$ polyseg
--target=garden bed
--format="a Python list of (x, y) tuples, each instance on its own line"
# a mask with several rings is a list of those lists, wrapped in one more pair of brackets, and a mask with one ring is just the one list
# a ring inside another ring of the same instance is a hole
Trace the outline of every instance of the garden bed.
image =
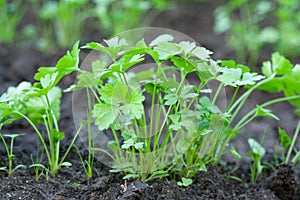
[[(43, 176), (36, 182), (33, 168), (19, 169), (9, 178), (5, 172), (0, 172), (0, 199), (52, 199), (56, 200), (79, 199), (233, 199), (258, 199), (266, 199), (296, 200), (300, 199), (300, 164), (294, 165), (282, 164), (277, 167), (276, 172), (265, 170), (256, 183), (252, 183), (248, 160), (236, 160), (227, 156), (222, 164), (207, 167), (208, 172), (199, 172), (193, 180), (192, 184), (186, 187), (180, 187), (175, 180), (167, 178), (157, 179), (144, 183), (134, 180), (123, 181), (122, 175), (109, 173), (109, 168), (101, 163), (101, 159), (94, 162), (93, 177), (90, 181), (84, 171), (76, 150), (72, 149), (66, 160), (72, 163), (71, 167), (62, 169), (54, 176), (47, 179)], [(210, 26), (212, 22), (211, 13), (216, 4), (205, 4), (193, 5), (182, 5), (174, 11), (170, 11), (159, 16), (153, 25), (174, 29), (190, 36), (208, 48), (216, 52), (215, 59), (227, 58), (232, 55), (228, 51), (222, 39), (213, 34)], [(28, 81), (33, 82), (33, 76), (39, 66), (53, 66), (64, 52), (51, 52), (46, 54), (35, 50), (16, 47), (12, 48), (5, 46), (0, 46), (0, 90), (1, 94), (11, 85), (15, 86), (20, 81)], [(274, 135), (278, 127), (285, 124), (284, 128), (289, 132), (293, 131), (296, 124), (296, 116), (286, 114), (286, 110), (293, 108), (287, 103), (276, 108), (275, 114), (286, 119), (280, 124), (270, 120), (257, 120), (244, 130), (246, 134), (237, 138), (234, 144), (241, 155), (246, 156), (249, 149), (245, 138), (256, 137), (260, 140), (260, 136), (264, 131), (264, 127), (268, 125), (270, 130), (267, 135), (267, 153), (262, 162), (274, 164), (273, 149), (269, 150), (278, 138)], [(21, 164), (29, 166), (33, 163), (38, 138), (32, 129), (23, 121), (19, 121), (4, 128), (3, 133), (27, 133), (21, 138), (17, 138), (14, 147), (15, 160), (14, 165)], [(76, 131), (72, 115), (72, 106), (71, 93), (63, 95), (60, 127), (65, 133), (65, 138), (62, 142), (62, 152), (67, 149)], [(74, 76), (67, 76), (61, 84), (65, 88), (74, 82)], [(7, 157), (1, 146), (0, 166), (5, 166), (7, 162)], [(253, 98), (252, 104), (259, 102), (267, 93), (259, 92)], [(76, 143), (85, 156), (87, 156), (83, 145), (78, 139)], [(191, 26), (191, 18), (195, 24)], [(197, 12), (201, 9), (206, 12)]]

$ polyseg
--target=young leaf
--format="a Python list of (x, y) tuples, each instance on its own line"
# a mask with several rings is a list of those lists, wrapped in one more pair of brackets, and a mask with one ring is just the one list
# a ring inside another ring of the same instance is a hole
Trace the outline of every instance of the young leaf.
[(106, 47), (99, 43), (95, 42), (93, 42), (89, 43), (82, 47), (83, 48), (91, 49), (103, 52), (110, 56), (113, 59), (115, 59), (117, 54), (123, 47), (127, 45), (127, 43), (125, 39), (124, 38), (120, 39), (118, 37), (114, 37), (108, 40), (104, 40), (104, 41), (107, 45), (107, 47)]
[(178, 186), (185, 186), (186, 187), (192, 184), (193, 180), (192, 182), (192, 179), (188, 178), (185, 178), (183, 177), (181, 182), (177, 182)]
[(123, 179), (136, 179), (140, 177), (140, 175), (138, 174), (129, 174), (125, 176), (124, 175)]
[(183, 52), (184, 57), (186, 57), (196, 46), (197, 45), (193, 42), (187, 41), (182, 41), (178, 44), (181, 48), (181, 49)]
[(256, 116), (265, 116), (275, 119), (275, 120), (279, 120), (279, 118), (275, 115), (273, 114), (271, 110), (267, 109), (264, 108), (258, 105), (257, 104), (256, 112)]
[(278, 130), (278, 133), (279, 135), (281, 146), (282, 144), (282, 148), (284, 148), (288, 147), (291, 143), (291, 138), (287, 135), (286, 131), (281, 129), (280, 127)]
[(260, 156), (261, 159), (265, 154), (266, 152), (265, 150), (257, 141), (252, 138), (249, 138), (248, 141), (248, 143), (250, 147), (252, 152)]
[(257, 73), (251, 73), (247, 72), (245, 73), (244, 73), (241, 80), (239, 80), (235, 81), (235, 84), (238, 85), (242, 86), (243, 85), (253, 85), (258, 81), (263, 79), (265, 77), (261, 75), (257, 75)]
[(236, 87), (236, 81), (239, 81), (241, 79), (242, 75), (242, 70), (239, 68), (236, 69), (232, 68), (222, 68), (219, 70), (223, 73), (217, 77), (217, 81), (218, 80), (224, 84), (226, 86), (228, 85)]
[(55, 143), (57, 143), (59, 141), (63, 140), (65, 136), (66, 135), (62, 132), (58, 131), (54, 129), (52, 129), (51, 128), (50, 133), (52, 136)]
[(164, 96), (164, 98), (165, 102), (166, 100), (165, 105), (170, 106), (171, 105), (175, 105), (176, 104), (178, 99), (176, 94), (174, 93), (170, 93), (168, 94)]
[(163, 42), (170, 42), (174, 40), (174, 37), (172, 35), (166, 34), (162, 34), (164, 35), (161, 35), (154, 39), (149, 45), (151, 47), (156, 46), (160, 43)]
[(144, 112), (144, 109), (143, 102), (145, 99), (145, 97), (138, 91), (131, 91), (130, 95), (129, 100), (126, 100), (126, 102), (121, 108), (124, 113), (129, 115), (132, 119), (140, 119), (142, 116)]
[(282, 56), (277, 52), (272, 54), (271, 62), (269, 61), (263, 63), (262, 72), (264, 75), (268, 77), (272, 75), (272, 74), (281, 75), (291, 74), (292, 72), (292, 65), (289, 60)]
[(210, 56), (213, 52), (210, 51), (203, 47), (196, 46), (198, 47), (194, 48), (190, 54), (190, 56), (194, 56), (200, 59), (201, 60), (207, 60), (205, 61), (209, 60)]
[(241, 69), (243, 73), (250, 72), (250, 68), (244, 65), (239, 64), (235, 64), (237, 63), (233, 60), (223, 60), (221, 64), (222, 67), (231, 68), (235, 68), (235, 69), (239, 68)]
[(176, 55), (181, 53), (181, 49), (180, 48), (177, 44), (173, 43), (163, 42), (159, 42), (157, 46), (154, 47), (154, 50), (158, 53), (160, 61), (161, 60), (166, 60)]
[(103, 130), (108, 129), (110, 125), (114, 122), (119, 114), (120, 110), (121, 109), (117, 106), (108, 104), (100, 103), (98, 103), (94, 106), (93, 115), (96, 119), (96, 120), (95, 124), (98, 126), (99, 130)]

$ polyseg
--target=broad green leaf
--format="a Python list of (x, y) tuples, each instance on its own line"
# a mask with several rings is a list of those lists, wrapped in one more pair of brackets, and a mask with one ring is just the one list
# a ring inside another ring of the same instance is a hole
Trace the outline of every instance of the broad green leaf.
[(93, 115), (96, 119), (96, 120), (95, 124), (98, 126), (99, 130), (103, 130), (108, 129), (110, 125), (114, 122), (119, 114), (120, 110), (121, 109), (117, 106), (108, 104), (98, 103), (94, 105)]
[(76, 89), (87, 88), (91, 88), (95, 89), (99, 83), (99, 81), (95, 75), (97, 74), (90, 72), (86, 71), (82, 71), (77, 77), (78, 81), (76, 85), (75, 86)]
[(108, 46), (109, 47), (116, 47), (114, 48), (122, 47), (126, 45), (127, 45), (127, 43), (125, 39), (123, 38), (114, 37), (108, 40), (103, 39), (105, 40), (104, 41)]
[(121, 132), (123, 133), (121, 134), (123, 138), (125, 141), (128, 140), (133, 137), (137, 137), (135, 136), (131, 133), (127, 131), (123, 131), (125, 132)]
[(66, 55), (64, 56), (57, 62), (56, 67), (58, 70), (60, 75), (64, 76), (73, 72), (74, 71), (78, 70), (79, 58), (80, 49), (79, 48), (79, 41), (77, 41), (73, 46), (72, 51), (67, 51)]
[(176, 94), (174, 93), (170, 93), (164, 96), (165, 104), (165, 105), (169, 106), (171, 105), (175, 105), (177, 102), (178, 98)]
[(158, 53), (160, 61), (161, 60), (166, 60), (176, 55), (181, 53), (181, 49), (180, 48), (177, 44), (173, 43), (163, 42), (159, 42), (157, 46), (154, 47), (154, 50)]
[(289, 60), (282, 56), (278, 53), (273, 53), (272, 56), (271, 61), (272, 59), (272, 65), (273, 69), (278, 75), (291, 74), (292, 70), (292, 66), (293, 67)]
[[(46, 109), (48, 109), (47, 101), (46, 100), (45, 96), (33, 96), (25, 103), (26, 107), (26, 111), (28, 115), (29, 118), (36, 123), (44, 123), (43, 116), (44, 115), (46, 115)], [(51, 110), (54, 114), (57, 121), (60, 119), (60, 106), (62, 94), (61, 88), (55, 87), (49, 91), (47, 95), (49, 100)]]
[(195, 86), (191, 85), (186, 85), (181, 91), (180, 90), (179, 99), (185, 102), (188, 100), (186, 99), (192, 99), (190, 98), (198, 97), (198, 94), (194, 92), (196, 90)]
[[(286, 97), (300, 95), (300, 80), (298, 79), (292, 78), (294, 77), (288, 76), (287, 75), (281, 78), (282, 81), (284, 86), (283, 87), (283, 91)], [(299, 98), (291, 100), (289, 100), (290, 103), (297, 106), (298, 107), (300, 107), (300, 96)]]
[(231, 68), (236, 68), (234, 69), (239, 68), (241, 69), (243, 73), (250, 72), (250, 68), (244, 65), (239, 64), (235, 64), (237, 63), (233, 60), (223, 60), (221, 64), (222, 67)]
[(129, 114), (132, 119), (140, 119), (144, 113), (144, 109), (143, 102), (145, 99), (145, 97), (138, 91), (131, 91), (131, 92), (129, 95), (129, 100), (126, 100), (121, 108), (123, 112)]
[(288, 75), (292, 73), (292, 67), (293, 67), (289, 60), (282, 56), (277, 52), (272, 54), (271, 62), (269, 61), (263, 62), (262, 71), (263, 74), (268, 77), (272, 75), (272, 74), (281, 75)]
[(101, 100), (108, 104), (117, 105), (120, 103), (125, 103), (127, 98), (128, 91), (128, 87), (123, 83), (121, 82), (117, 82), (115, 85), (107, 84), (99, 90)]
[(130, 55), (125, 55), (120, 59), (112, 64), (109, 68), (112, 72), (125, 72), (131, 67), (138, 63), (142, 62), (144, 59), (144, 55), (138, 54), (132, 54), (134, 55), (128, 54)]
[(132, 139), (127, 139), (129, 140), (125, 140), (121, 147), (123, 148), (121, 149), (127, 149), (131, 147), (132, 146), (134, 146), (134, 140)]
[(282, 77), (276, 77), (270, 80), (266, 83), (260, 85), (257, 89), (263, 90), (269, 92), (279, 92), (283, 90), (284, 88), (284, 84), (282, 80)]
[(257, 73), (251, 73), (248, 72), (244, 73), (241, 80), (238, 80), (233, 84), (242, 86), (245, 85), (253, 85), (258, 81), (264, 79), (264, 76), (260, 75), (257, 75)]
[(286, 131), (281, 129), (280, 127), (278, 130), (278, 132), (280, 140), (280, 141), (282, 148), (284, 148), (288, 147), (291, 143), (291, 138), (287, 135)]
[(103, 46), (102, 44), (95, 42), (88, 43), (84, 46), (82, 48), (92, 49), (95, 50), (103, 52), (110, 56), (113, 59), (115, 59), (117, 54), (123, 47), (127, 45), (127, 43), (125, 39), (119, 39), (118, 37), (114, 37), (108, 40), (104, 40), (104, 41), (107, 45), (108, 46)]
[(210, 60), (210, 64), (201, 62), (202, 63), (198, 63), (196, 69), (197, 67), (197, 74), (202, 81), (207, 82), (213, 79), (217, 76), (220, 71), (220, 67), (218, 66), (217, 62)]
[(270, 61), (266, 61), (264, 62), (263, 63), (262, 70), (262, 74), (268, 77), (270, 77), (273, 73), (272, 65)]
[(144, 143), (143, 142), (139, 142), (134, 144), (135, 149), (143, 149), (144, 145)]
[(297, 64), (293, 67), (291, 76), (294, 78), (299, 80), (300, 78), (300, 64)]
[(181, 49), (183, 52), (184, 56), (187, 56), (196, 46), (197, 45), (193, 42), (187, 41), (181, 41), (178, 45), (178, 46), (182, 48)]
[[(35, 80), (43, 82), (40, 79), (44, 79), (42, 86), (49, 86), (45, 92), (43, 93), (45, 94), (53, 87), (66, 75), (78, 70), (79, 58), (79, 54), (80, 50), (78, 49), (79, 43), (79, 41), (74, 44), (72, 51), (67, 51), (66, 55), (61, 58), (57, 63), (55, 67), (40, 67), (34, 77)], [(46, 76), (50, 76), (51, 78), (51, 87), (49, 84), (49, 78), (46, 78)], [(56, 74), (57, 72), (57, 75), (53, 75)], [(39, 84), (34, 84), (37, 85)]]
[(62, 132), (58, 131), (54, 129), (50, 130), (50, 133), (55, 143), (57, 143), (59, 141), (63, 140), (65, 136), (66, 135)]
[(239, 68), (236, 69), (232, 68), (222, 68), (219, 70), (223, 73), (217, 77), (217, 81), (218, 80), (224, 84), (225, 86), (229, 85), (232, 86), (236, 86), (236, 81), (239, 81), (241, 79), (242, 75), (242, 70)]
[(276, 115), (273, 114), (271, 110), (264, 108), (258, 105), (256, 107), (256, 116), (264, 116), (272, 118), (276, 120), (280, 120), (279, 119)]
[(182, 69), (186, 70), (185, 71), (185, 74), (187, 74), (195, 70), (196, 68), (196, 64), (193, 63), (192, 60), (185, 59), (184, 57), (172, 57), (171, 60), (174, 64), (176, 66), (181, 70)]
[(167, 34), (163, 34), (161, 35), (156, 38), (151, 42), (150, 43), (149, 45), (150, 47), (157, 46), (159, 43), (164, 42), (164, 43), (173, 41), (174, 39), (175, 38), (171, 35)]
[(170, 115), (169, 116), (170, 120), (171, 118), (172, 124), (168, 127), (172, 130), (177, 131), (181, 129), (181, 125), (179, 123), (180, 115), (178, 114), (172, 114)]
[(212, 52), (203, 47), (200, 47), (198, 46), (192, 50), (190, 54), (192, 56), (194, 56), (200, 59), (201, 60), (208, 60), (210, 59), (210, 55), (214, 52)]

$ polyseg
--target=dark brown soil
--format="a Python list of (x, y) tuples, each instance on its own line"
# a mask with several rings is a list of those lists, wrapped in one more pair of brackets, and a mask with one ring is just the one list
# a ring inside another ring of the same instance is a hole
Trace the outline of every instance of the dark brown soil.
[[(33, 168), (19, 169), (12, 177), (8, 177), (4, 172), (0, 172), (0, 200), (30, 199), (39, 200), (103, 199), (111, 200), (116, 199), (154, 199), (173, 199), (234, 200), (278, 200), (300, 200), (300, 165), (293, 166), (286, 164), (279, 165), (276, 172), (265, 171), (256, 184), (250, 182), (250, 173), (247, 159), (240, 161), (225, 159), (224, 164), (208, 168), (208, 172), (202, 172), (197, 175), (189, 187), (179, 187), (175, 181), (167, 178), (159, 179), (144, 183), (133, 180), (125, 182), (120, 174), (111, 174), (106, 166), (102, 165), (100, 161), (95, 162), (93, 179), (89, 181), (85, 174), (76, 151), (73, 149), (67, 158), (74, 166), (61, 169), (57, 175), (48, 179), (43, 176), (36, 183)], [(227, 58), (228, 51), (221, 37), (212, 34), (212, 12), (217, 3), (193, 3), (179, 6), (176, 10), (162, 13), (152, 25), (178, 30), (190, 36), (208, 48), (216, 52), (215, 58)], [(0, 95), (11, 85), (15, 85), (22, 80), (33, 81), (33, 75), (39, 66), (50, 66), (55, 64), (59, 57), (63, 55), (64, 51), (42, 53), (32, 49), (25, 49), (17, 47), (9, 47), (0, 45)], [(7, 133), (19, 133), (23, 132), (27, 134), (20, 142), (17, 138), (14, 152), (16, 156), (14, 165), (21, 164), (28, 166), (32, 164), (31, 156), (36, 154), (36, 136), (26, 123), (21, 121), (12, 126), (6, 127), (2, 132)], [(237, 147), (245, 156), (248, 149), (245, 137), (259, 137), (263, 132), (265, 126), (270, 126), (270, 133), (266, 137), (267, 145), (272, 146), (276, 139), (273, 132), (279, 126), (272, 121), (264, 120), (259, 120), (245, 130), (246, 134), (235, 141)], [(60, 125), (66, 136), (62, 144), (62, 149), (66, 149), (73, 135), (75, 128), (73, 123), (71, 107), (71, 94), (64, 94), (62, 106), (62, 117)], [(283, 115), (284, 123), (291, 131), (295, 126), (295, 117), (288, 115), (285, 110), (292, 109), (287, 103), (282, 106), (274, 108)], [(6, 166), (8, 161), (1, 145), (0, 146), (0, 166)], [(74, 77), (70, 76), (62, 82), (62, 86), (69, 85), (73, 82)], [(263, 94), (255, 95), (254, 102), (264, 99)], [(228, 175), (240, 178), (242, 182), (230, 179)], [(273, 162), (271, 153), (264, 162)], [(85, 151), (78, 140), (77, 145)]]

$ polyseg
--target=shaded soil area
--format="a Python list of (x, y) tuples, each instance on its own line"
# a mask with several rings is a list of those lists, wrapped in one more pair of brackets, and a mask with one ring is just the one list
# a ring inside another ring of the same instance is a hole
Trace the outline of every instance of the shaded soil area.
[[(45, 176), (41, 176), (38, 182), (36, 182), (33, 168), (19, 169), (12, 177), (8, 177), (4, 172), (0, 172), (0, 200), (12, 199), (39, 199), (67, 200), (76, 199), (150, 199), (196, 199), (249, 200), (253, 199), (260, 200), (278, 199), (285, 200), (300, 200), (300, 165), (292, 166), (287, 164), (283, 164), (277, 167), (276, 171), (265, 171), (256, 184), (251, 183), (249, 165), (246, 155), (249, 149), (246, 142), (246, 138), (253, 137), (259, 140), (266, 126), (270, 126), (265, 142), (268, 151), (274, 145), (277, 138), (274, 133), (280, 125), (290, 133), (294, 130), (296, 117), (292, 115), (293, 109), (289, 104), (281, 104), (273, 107), (284, 122), (276, 122), (260, 118), (244, 130), (245, 134), (238, 137), (235, 141), (235, 145), (239, 151), (246, 159), (239, 162), (228, 157), (222, 165), (208, 167), (208, 172), (200, 172), (189, 187), (179, 187), (175, 181), (167, 178), (159, 179), (144, 183), (133, 180), (125, 182), (120, 174), (111, 174), (106, 166), (102, 165), (100, 160), (95, 162), (94, 175), (92, 180), (87, 179), (77, 153), (73, 148), (67, 159), (73, 164), (71, 168), (62, 168), (55, 177), (51, 177), (47, 180)], [(212, 29), (213, 18), (211, 14), (217, 3), (203, 3), (197, 4), (193, 3), (180, 6), (174, 10), (161, 14), (152, 25), (177, 30), (190, 36), (201, 44), (215, 52), (214, 59), (225, 58), (229, 59), (232, 54), (227, 48), (222, 38), (213, 34)], [(64, 55), (64, 51), (42, 53), (35, 50), (0, 45), (0, 95), (11, 85), (15, 86), (19, 81), (33, 81), (33, 75), (39, 66), (53, 66), (60, 57)], [(28, 166), (33, 164), (34, 155), (37, 148), (37, 138), (33, 130), (22, 120), (5, 128), (2, 133), (27, 133), (22, 139), (16, 140), (14, 152), (16, 156), (14, 166), (21, 164)], [(66, 149), (72, 138), (75, 130), (72, 114), (72, 103), (71, 94), (64, 94), (61, 107), (62, 113), (60, 124), (61, 129), (67, 135), (62, 144), (62, 149)], [(257, 93), (249, 106), (253, 106), (265, 98), (266, 93)], [(7, 157), (0, 144), (0, 166), (7, 166)], [(64, 88), (74, 82), (74, 76), (68, 76), (61, 84)], [(266, 157), (264, 162), (273, 163), (272, 148)], [(77, 140), (77, 146), (85, 152), (83, 145)], [(238, 177), (243, 181), (241, 182), (228, 177)], [(270, 98), (274, 96), (267, 94)]]
[[(209, 167), (207, 172), (201, 172), (195, 178), (192, 185), (185, 187), (178, 187), (176, 181), (167, 179), (159, 179), (146, 183), (142, 183), (134, 180), (125, 182), (121, 175), (109, 174), (107, 168), (96, 161), (94, 176), (90, 183), (82, 171), (81, 163), (72, 160), (73, 164), (72, 168), (64, 168), (54, 177), (50, 177), (48, 181), (42, 176), (36, 183), (32, 169), (20, 170), (10, 178), (1, 173), (0, 194), (0, 199), (52, 199), (56, 200), (83, 199), (122, 199), (126, 200), (137, 199), (147, 199), (151, 200), (162, 199), (203, 199), (220, 200), (226, 199), (235, 200), (246, 199), (268, 200), (272, 199), (277, 200), (296, 200), (300, 199), (299, 181), (300, 175), (298, 166), (294, 168), (291, 165), (283, 164), (279, 166), (275, 174), (264, 174), (259, 182), (254, 184), (248, 182), (240, 183), (227, 177), (228, 172), (224, 171), (222, 167)], [(241, 167), (235, 174), (238, 175), (244, 174), (248, 177), (250, 172)], [(236, 166), (232, 164), (229, 164), (226, 169)], [(26, 158), (25, 154), (22, 158)], [(71, 158), (74, 155), (70, 154)]]

